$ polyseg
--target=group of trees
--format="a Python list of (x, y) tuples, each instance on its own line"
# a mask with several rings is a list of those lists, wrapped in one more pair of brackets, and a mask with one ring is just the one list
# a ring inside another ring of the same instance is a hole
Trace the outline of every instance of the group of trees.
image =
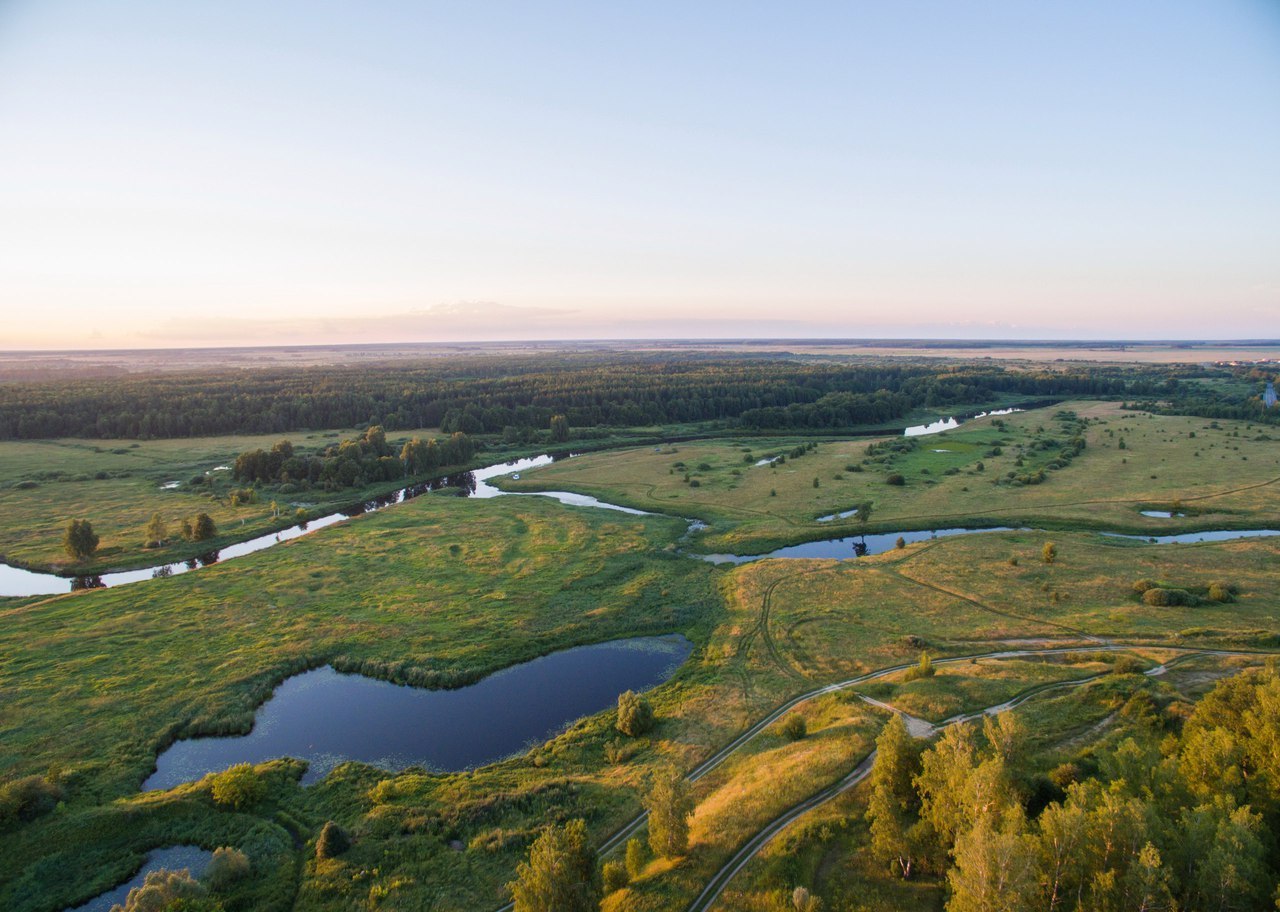
[(0, 439), (67, 436), (95, 438), (156, 438), (238, 433), (255, 434), (368, 424), (394, 429), (439, 426), (445, 433), (500, 434), (517, 441), (548, 430), (553, 441), (568, 427), (623, 427), (721, 421), (752, 428), (838, 428), (897, 420), (913, 409), (975, 404), (1001, 396), (1029, 397), (1088, 396), (1176, 401), (1182, 396), (1204, 396), (1206, 387), (1182, 380), (1189, 368), (1094, 366), (1042, 372), (991, 366), (967, 367), (716, 353), (559, 354), (554, 356), (463, 356), (383, 366), (279, 368), (252, 371), (132, 374), (107, 379), (71, 377), (56, 381), (0, 383)]
[(268, 450), (259, 448), (241, 453), (233, 463), (234, 480), (250, 483), (275, 484), (302, 489), (317, 485), (329, 490), (362, 486), (381, 481), (393, 481), (403, 477), (430, 473), (444, 467), (466, 464), (475, 454), (475, 444), (465, 433), (457, 432), (446, 438), (422, 440), (416, 437), (406, 442), (397, 455), (388, 443), (383, 426), (372, 425), (361, 436), (331, 445), (313, 455), (298, 454), (289, 440), (280, 440)]
[[(639, 876), (646, 863), (645, 850), (639, 839), (630, 839), (626, 847), (625, 862), (611, 861), (598, 869), (596, 853), (588, 846), (585, 822), (579, 819), (545, 828), (531, 846), (527, 861), (518, 866), (515, 880), (508, 884), (514, 901), (515, 912), (597, 912), (602, 894), (620, 889)], [(688, 781), (675, 769), (663, 769), (655, 774), (643, 802), (648, 815), (648, 852), (663, 858), (678, 858), (689, 851), (689, 821), (694, 805)]]
[(1199, 704), (1179, 734), (1165, 733), (1150, 697), (1142, 691), (1130, 711), (1144, 722), (1144, 734), (1126, 739), (1097, 760), (1097, 769), (1086, 777), (1074, 764), (1058, 768), (1050, 778), (1058, 798), (1045, 803), (1044, 785), (1027, 779), (1022, 732), (1011, 714), (986, 719), (981, 730), (969, 724), (949, 727), (934, 746), (922, 750), (898, 717), (891, 719), (878, 740), (868, 811), (872, 851), (899, 877), (910, 878), (922, 869), (946, 875), (950, 891), (947, 912), (1040, 909), (1065, 912), (1244, 910), (1269, 907), (1277, 884), (1271, 854), (1280, 806), (1280, 678), (1274, 668), (1239, 675), (1222, 683)]

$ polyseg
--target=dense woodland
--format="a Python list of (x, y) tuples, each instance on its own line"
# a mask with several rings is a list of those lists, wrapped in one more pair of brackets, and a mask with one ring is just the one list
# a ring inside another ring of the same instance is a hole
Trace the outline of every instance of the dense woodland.
[(873, 852), (899, 877), (909, 879), (925, 871), (946, 874), (950, 895), (947, 912), (1027, 908), (1066, 912), (1247, 910), (1268, 907), (1276, 893), (1275, 848), (1280, 819), (1280, 679), (1270, 667), (1224, 680), (1194, 709), (1179, 701), (1161, 706), (1143, 690), (1118, 709), (1136, 723), (1138, 734), (1107, 750), (1054, 769), (1047, 777), (1028, 775), (1023, 750), (1025, 736), (1011, 713), (987, 719), (981, 731), (972, 725), (954, 726), (923, 753), (896, 716), (880, 736), (869, 809)]
[(518, 439), (533, 429), (546, 430), (552, 417), (562, 413), (573, 428), (653, 426), (716, 421), (748, 429), (837, 429), (901, 421), (914, 410), (975, 406), (1001, 400), (1091, 396), (1154, 401), (1213, 417), (1263, 417), (1257, 394), (1230, 394), (1197, 380), (1214, 374), (1196, 368), (1161, 366), (1094, 366), (1049, 370), (782, 356), (691, 354), (568, 354), (534, 357), (465, 356), (423, 363), (209, 372), (136, 374), (110, 379), (0, 383), (0, 439), (33, 439), (54, 437), (159, 438), (381, 425), (389, 431), (438, 426), (446, 433), (501, 434)]

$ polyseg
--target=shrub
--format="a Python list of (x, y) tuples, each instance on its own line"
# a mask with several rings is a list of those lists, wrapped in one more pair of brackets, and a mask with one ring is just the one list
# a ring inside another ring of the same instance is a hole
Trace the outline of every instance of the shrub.
[(46, 777), (33, 775), (17, 779), (0, 786), (0, 827), (5, 827), (17, 821), (28, 822), (53, 810), (64, 796), (61, 787), (49, 781)]
[(651, 706), (646, 699), (632, 691), (628, 690), (618, 696), (617, 711), (618, 716), (616, 726), (617, 730), (631, 737), (636, 737), (649, 731), (653, 727), (654, 717)]
[(316, 842), (316, 858), (327, 859), (335, 858), (344, 853), (351, 847), (350, 839), (344, 830), (331, 820), (325, 823), (321, 830)]
[(200, 541), (210, 539), (217, 535), (217, 530), (216, 525), (210, 516), (203, 512), (196, 515), (192, 528), (191, 540)]
[(903, 536), (899, 536), (895, 542), (895, 548), (900, 550), (905, 548), (906, 544), (906, 540)]
[(208, 891), (202, 884), (193, 878), (188, 870), (175, 871), (160, 869), (147, 873), (142, 886), (131, 889), (123, 907), (117, 906), (112, 908), (123, 908), (124, 912), (155, 912), (155, 910), (184, 909), (200, 910), (220, 907), (203, 901)]
[(1195, 604), (1194, 597), (1186, 589), (1166, 588), (1152, 588), (1143, 593), (1142, 600), (1145, 604), (1152, 606), (1182, 606)]
[(625, 888), (629, 885), (630, 879), (627, 868), (624, 863), (616, 860), (606, 862), (602, 869), (602, 877), (604, 892), (609, 894)]
[(907, 670), (904, 674), (903, 678), (904, 682), (908, 682), (920, 679), (934, 676), (936, 670), (928, 653), (922, 652), (917, 665)]
[(1153, 579), (1147, 578), (1142, 578), (1135, 581), (1132, 585), (1133, 592), (1140, 595), (1152, 589), (1159, 588), (1159, 582)]
[(1081, 770), (1074, 762), (1065, 762), (1049, 771), (1048, 778), (1057, 787), (1064, 790), (1069, 786), (1081, 780)]
[(636, 742), (625, 741), (619, 737), (606, 742), (604, 749), (605, 759), (611, 764), (619, 764), (627, 762), (637, 753), (639, 746)]
[(251, 865), (246, 853), (233, 847), (219, 847), (214, 850), (213, 855), (203, 878), (206, 884), (215, 891), (221, 891), (248, 875)]
[(781, 727), (781, 733), (790, 741), (797, 741), (803, 739), (807, 734), (807, 725), (804, 718), (798, 714), (791, 714), (783, 723)]
[(1234, 593), (1235, 587), (1229, 584), (1218, 582), (1214, 582), (1209, 586), (1208, 593), (1209, 600), (1219, 603), (1228, 603), (1234, 601)]
[(1144, 669), (1143, 663), (1137, 657), (1130, 655), (1121, 655), (1114, 661), (1113, 672), (1118, 675), (1140, 674)]
[(647, 864), (647, 855), (644, 842), (638, 838), (633, 837), (627, 841), (625, 856), (625, 866), (630, 880), (637, 880)]
[(1045, 542), (1042, 549), (1042, 558), (1045, 564), (1052, 564), (1056, 561), (1057, 551), (1056, 543), (1051, 542)]
[(796, 886), (792, 892), (791, 897), (791, 907), (797, 912), (818, 912), (821, 908), (821, 902), (819, 898), (811, 895), (810, 891), (806, 888), (802, 886)]
[(891, 473), (886, 478), (886, 483), (895, 486), (901, 486), (905, 485), (905, 477), (899, 473)]
[(219, 805), (238, 810), (243, 810), (252, 806), (262, 799), (266, 792), (266, 782), (260, 778), (252, 765), (248, 763), (241, 763), (212, 776), (211, 793), (214, 801)]

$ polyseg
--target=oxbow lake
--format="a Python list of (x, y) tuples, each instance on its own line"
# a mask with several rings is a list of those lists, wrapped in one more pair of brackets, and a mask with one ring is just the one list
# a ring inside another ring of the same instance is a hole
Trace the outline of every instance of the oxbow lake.
[(688, 658), (693, 645), (680, 635), (623, 639), (567, 649), (509, 667), (468, 686), (450, 690), (408, 687), (323, 667), (287, 678), (257, 711), (252, 731), (246, 736), (198, 738), (176, 742), (158, 757), (156, 772), (142, 785), (145, 790), (167, 789), (243, 762), (257, 763), (280, 757), (296, 757), (310, 763), (302, 782), (315, 783), (340, 763), (353, 759), (395, 772), (413, 766), (435, 771), (455, 771), (479, 767), (519, 753), (556, 735), (573, 721), (615, 706), (618, 695), (627, 690), (645, 691), (669, 679)]

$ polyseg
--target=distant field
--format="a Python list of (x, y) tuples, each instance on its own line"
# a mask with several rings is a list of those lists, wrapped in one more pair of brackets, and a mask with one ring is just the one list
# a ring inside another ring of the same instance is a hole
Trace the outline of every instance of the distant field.
[[(644, 509), (703, 518), (712, 527), (696, 540), (700, 550), (756, 553), (789, 542), (861, 532), (857, 517), (822, 523), (816, 519), (872, 501), (873, 510), (868, 530), (890, 531), (967, 525), (1063, 525), (1153, 534), (1200, 528), (1264, 526), (1280, 522), (1280, 440), (1268, 429), (1237, 422), (1133, 413), (1106, 402), (1076, 402), (992, 419), (977, 419), (954, 430), (919, 438), (917, 449), (881, 463), (867, 461), (868, 445), (886, 440), (819, 441), (816, 450), (778, 465), (756, 465), (759, 461), (792, 451), (804, 438), (713, 440), (592, 454), (533, 471), (501, 485), (513, 490), (567, 488)], [(1032, 475), (1058, 457), (1059, 450), (1032, 448), (1038, 440), (1064, 440), (1063, 425), (1053, 417), (1066, 409), (1088, 420), (1085, 449), (1064, 468), (1046, 470), (1042, 484), (996, 483), (1009, 474)], [(1176, 500), (1188, 515), (1178, 519), (1145, 517), (1140, 510), (1170, 509)], [(904, 476), (901, 488), (885, 482), (894, 473)]]
[[(296, 510), (323, 504), (343, 505), (359, 501), (365, 493), (355, 489), (333, 492), (310, 490), (280, 499), (281, 520), (272, 518), (269, 495), (259, 503), (231, 506), (225, 492), (231, 484), (231, 472), (218, 469), (232, 464), (241, 451), (270, 447), (280, 439), (290, 439), (300, 451), (315, 450), (360, 433), (351, 429), (301, 433), (137, 441), (107, 440), (0, 441), (0, 557), (9, 562), (44, 567), (70, 567), (71, 561), (62, 548), (62, 534), (69, 519), (88, 519), (102, 541), (90, 566), (120, 568), (170, 562), (294, 523)], [(222, 534), (211, 542), (184, 543), (177, 537), (180, 521), (198, 512), (208, 512)], [(162, 549), (144, 550), (144, 528), (155, 511), (168, 523), (172, 544)], [(395, 433), (387, 439), (396, 447), (413, 436), (427, 437), (439, 432), (429, 429)], [(189, 483), (196, 476), (208, 476), (215, 481), (214, 487)], [(163, 487), (178, 482), (176, 489)]]
[(808, 340), (761, 340), (757, 342), (706, 344), (709, 349), (732, 352), (781, 351), (810, 354), (859, 355), (874, 357), (953, 359), (967, 361), (988, 359), (1037, 363), (1068, 362), (1140, 363), (1210, 363), (1224, 361), (1280, 361), (1280, 342), (1263, 342), (1237, 345), (1230, 343), (1104, 342), (1020, 343), (1016, 341), (979, 343), (965, 342), (950, 344), (945, 340), (910, 341)]
[[(606, 900), (605, 912), (682, 910), (749, 837), (810, 794), (843, 776), (869, 751), (885, 715), (857, 698), (863, 692), (931, 721), (991, 705), (1048, 684), (1105, 675), (1077, 692), (1048, 695), (1018, 710), (1032, 728), (1035, 768), (1067, 761), (1135, 730), (1119, 708), (1140, 689), (1182, 703), (1250, 660), (1199, 658), (1156, 678), (1115, 671), (1119, 657), (1093, 647), (1123, 641), (1144, 670), (1169, 657), (1168, 646), (1280, 651), (1279, 538), (1158, 546), (1080, 531), (1103, 526), (1145, 531), (1277, 525), (1278, 443), (1248, 424), (1133, 414), (1106, 403), (1082, 402), (968, 424), (898, 452), (873, 439), (727, 438), (582, 455), (505, 483), (521, 489), (564, 488), (712, 523), (698, 546), (742, 550), (800, 538), (857, 533), (859, 522), (817, 523), (818, 516), (872, 500), (872, 529), (995, 523), (1052, 527), (931, 540), (856, 561), (774, 560), (719, 568), (677, 553), (689, 547), (683, 522), (663, 516), (644, 518), (523, 497), (474, 500), (428, 495), (196, 573), (50, 598), (0, 599), (0, 782), (25, 774), (53, 774), (67, 789), (63, 807), (0, 837), (0, 901), (16, 912), (52, 912), (124, 878), (149, 848), (176, 843), (243, 846), (255, 865), (226, 908), (327, 912), (376, 907), (490, 912), (505, 901), (503, 887), (544, 823), (581, 816), (598, 842), (635, 816), (648, 776), (668, 765), (687, 772), (794, 696), (879, 669), (936, 658), (1066, 644), (1088, 647), (1073, 656), (965, 659), (912, 682), (899, 673), (798, 705), (808, 735), (789, 740), (777, 719), (696, 783), (691, 852), (679, 861), (647, 861), (635, 883)], [(441, 774), (344, 764), (317, 786), (299, 787), (297, 765), (283, 760), (260, 767), (269, 795), (241, 813), (215, 807), (207, 781), (152, 794), (136, 791), (159, 749), (178, 736), (244, 730), (275, 682), (324, 661), (393, 680), (456, 684), (558, 648), (644, 633), (683, 632), (695, 642), (695, 654), (676, 676), (650, 693), (660, 723), (648, 737), (622, 739), (605, 711), (518, 756), (469, 773)], [(234, 509), (161, 484), (211, 469), (272, 437), (111, 444), (64, 441), (3, 445), (0, 534), (18, 548), (24, 523), (43, 529), (43, 552), (56, 547), (67, 503), (87, 510), (115, 555), (142, 554), (137, 536), (151, 511), (172, 504), (174, 517), (213, 507), (219, 524), (266, 522), (263, 505)], [(937, 908), (938, 880), (888, 882), (867, 863), (858, 789), (799, 821), (736, 878), (718, 909), (775, 912), (789, 887), (802, 881), (878, 912)], [(310, 840), (332, 818), (356, 838), (343, 858), (316, 861)], [(1197, 604), (1163, 608), (1142, 603), (1132, 585), (1140, 577), (1189, 591)], [(1086, 421), (1080, 455), (1051, 469), (1079, 426), (1064, 410)], [(1139, 514), (1178, 501), (1186, 517), (1170, 520)], [(1208, 600), (1212, 583), (1234, 586), (1232, 602)], [(309, 447), (336, 439), (337, 431), (298, 439)], [(1045, 471), (1040, 484), (996, 481)]]

